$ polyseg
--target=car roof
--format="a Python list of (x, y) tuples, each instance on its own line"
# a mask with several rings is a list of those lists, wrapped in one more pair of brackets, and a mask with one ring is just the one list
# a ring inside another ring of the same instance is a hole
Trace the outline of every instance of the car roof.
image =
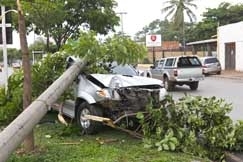
[(173, 58), (188, 57), (195, 57), (200, 58), (196, 55), (180, 55), (178, 56), (171, 56), (163, 58), (157, 59), (160, 60)]
[(212, 58), (218, 58), (214, 56), (206, 56), (204, 57), (199, 57), (203, 59)]

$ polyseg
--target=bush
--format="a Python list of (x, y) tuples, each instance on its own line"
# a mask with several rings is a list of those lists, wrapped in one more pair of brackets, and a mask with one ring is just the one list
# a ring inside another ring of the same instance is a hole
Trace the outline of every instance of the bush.
[(236, 123), (235, 128), (235, 136), (236, 140), (235, 145), (232, 150), (235, 151), (243, 151), (243, 121), (238, 121), (238, 123)]
[[(6, 94), (5, 92), (5, 88), (0, 88), (0, 126), (8, 124), (11, 121), (23, 110), (23, 101), (22, 103), (23, 97), (23, 70), (22, 69), (18, 70), (17, 70), (9, 77), (8, 82), (8, 90)], [(32, 66), (32, 88), (33, 86), (32, 97), (35, 98), (37, 97), (48, 87), (63, 73), (65, 65), (65, 60), (67, 56), (60, 54), (52, 54), (54, 55), (49, 54), (48, 56), (44, 58), (41, 62), (36, 64)]]
[(17, 70), (14, 74), (9, 77), (8, 82), (8, 90), (6, 94), (5, 92), (5, 88), (1, 88), (0, 86), (0, 126), (4, 125), (8, 123), (14, 119), (22, 110), (23, 86), (23, 73), (21, 70)]
[(144, 136), (145, 147), (155, 147), (159, 150), (181, 151), (203, 157), (208, 157), (214, 160), (222, 158), (225, 150), (231, 149), (235, 143), (234, 128), (233, 123), (229, 116), (225, 115), (230, 112), (232, 108), (231, 104), (227, 104), (224, 100), (214, 98), (216, 97), (207, 98), (199, 96), (195, 97), (191, 96), (186, 96), (182, 98), (177, 102), (174, 101), (171, 96), (167, 96), (165, 102), (160, 106), (162, 107), (155, 108), (150, 105), (147, 107), (148, 115), (138, 113), (137, 117), (139, 118), (142, 125), (142, 129)]

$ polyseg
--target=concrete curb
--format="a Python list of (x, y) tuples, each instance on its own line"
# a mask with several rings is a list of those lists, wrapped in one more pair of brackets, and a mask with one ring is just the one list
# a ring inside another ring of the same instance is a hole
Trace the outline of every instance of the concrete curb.
[(220, 75), (216, 75), (211, 77), (217, 78), (226, 79), (239, 80), (243, 80), (243, 77), (237, 76), (230, 76)]

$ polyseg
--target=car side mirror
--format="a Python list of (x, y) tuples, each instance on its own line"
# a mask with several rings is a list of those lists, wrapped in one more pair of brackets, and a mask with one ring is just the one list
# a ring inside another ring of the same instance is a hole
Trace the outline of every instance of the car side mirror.
[(154, 69), (156, 67), (153, 65), (149, 67), (152, 69)]

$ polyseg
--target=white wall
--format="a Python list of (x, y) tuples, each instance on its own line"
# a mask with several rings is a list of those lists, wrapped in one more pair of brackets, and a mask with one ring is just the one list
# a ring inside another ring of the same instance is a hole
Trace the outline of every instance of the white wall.
[(235, 42), (236, 47), (236, 68), (235, 70), (239, 71), (243, 71), (243, 21), (241, 22), (240, 22), (223, 26), (220, 26), (218, 29), (218, 56), (221, 63), (223, 69), (225, 69), (225, 43), (230, 43)]
[[(20, 46), (19, 33), (17, 33), (14, 29), (13, 33), (13, 37), (12, 35), (13, 40), (13, 44), (11, 44), (7, 45), (7, 48), (15, 48), (20, 49)], [(34, 40), (34, 38), (35, 38), (38, 36), (33, 34), (35, 33), (31, 32), (30, 32), (28, 36), (27, 34), (27, 41), (28, 45), (33, 44)], [(0, 45), (0, 48), (2, 48), (2, 45)]]
[[(243, 41), (241, 40), (242, 41), (238, 41), (236, 44), (236, 48), (237, 46), (236, 51), (236, 55), (237, 53), (236, 58), (236, 70), (239, 71), (243, 71)], [(243, 30), (242, 31), (242, 37), (243, 35)], [(241, 28), (243, 29), (243, 27)]]

